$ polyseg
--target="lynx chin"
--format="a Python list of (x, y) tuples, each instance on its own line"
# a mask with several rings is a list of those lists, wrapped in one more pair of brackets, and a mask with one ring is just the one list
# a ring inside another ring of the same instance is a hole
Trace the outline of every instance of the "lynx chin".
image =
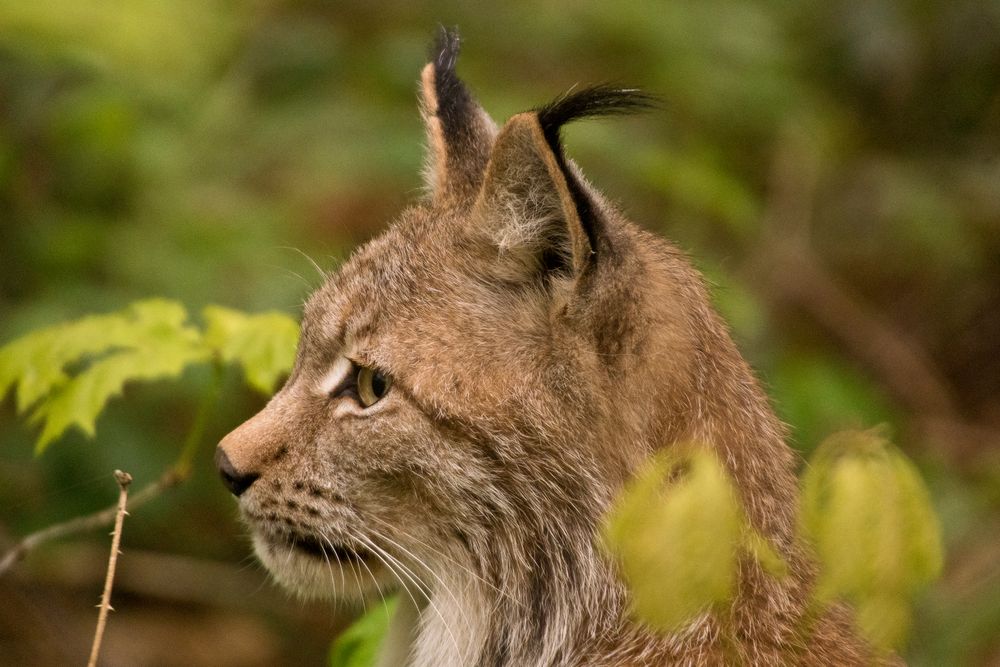
[[(573, 119), (630, 112), (650, 105), (650, 98), (637, 91), (600, 87), (575, 91), (544, 107), (514, 116), (498, 127), (455, 74), (458, 36), (444, 30), (420, 78), (421, 108), (427, 132), (426, 197), (360, 249), (308, 299), (296, 363), (287, 382), (262, 411), (225, 437), (217, 449), (217, 464), (251, 532), (257, 555), (280, 584), (304, 596), (370, 602), (395, 589), (401, 597), (379, 664), (392, 667), (694, 665), (831, 665), (871, 664), (872, 658), (841, 608), (814, 619), (806, 611), (814, 571), (795, 535), (796, 461), (767, 399), (710, 303), (702, 279), (677, 248), (630, 222), (585, 179), (560, 145), (560, 128)], [(727, 465), (753, 526), (781, 552), (793, 574), (778, 581), (749, 560), (740, 565), (738, 592), (724, 620), (706, 612), (674, 635), (657, 635), (630, 619), (628, 593), (595, 535), (603, 514), (626, 480), (657, 450), (692, 441), (707, 443)]]

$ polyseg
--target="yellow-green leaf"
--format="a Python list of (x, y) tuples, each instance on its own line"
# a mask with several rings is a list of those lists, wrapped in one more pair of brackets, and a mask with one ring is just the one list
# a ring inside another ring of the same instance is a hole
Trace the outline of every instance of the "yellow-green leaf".
[(787, 563), (774, 548), (769, 541), (748, 525), (744, 529), (744, 538), (743, 547), (749, 555), (759, 563), (763, 570), (772, 576), (780, 578), (787, 576), (789, 571)]
[(86, 317), (33, 332), (0, 348), (0, 395), (16, 385), (18, 410), (22, 413), (31, 409), (30, 422), (43, 424), (36, 450), (40, 452), (72, 426), (76, 425), (92, 437), (96, 419), (110, 398), (120, 393), (125, 383), (132, 380), (148, 380), (177, 376), (189, 364), (207, 360), (210, 353), (202, 344), (200, 332), (186, 324), (187, 312), (180, 303), (162, 299), (150, 299), (134, 303), (120, 312)]
[(943, 567), (943, 555), (940, 523), (931, 503), (929, 494), (915, 466), (898, 452), (891, 452), (890, 460), (900, 493), (900, 511), (901, 529), (908, 537), (902, 556), (906, 563), (906, 570), (909, 576), (906, 583), (909, 588), (916, 589), (936, 579), (940, 574)]
[(735, 581), (737, 555), (742, 541), (743, 514), (734, 490), (723, 467), (709, 451), (699, 448), (683, 456), (670, 451), (659, 457), (629, 485), (607, 518), (605, 540), (611, 553), (617, 558), (623, 575), (630, 588), (634, 613), (642, 622), (662, 631), (675, 631), (701, 613), (730, 599)]
[(0, 348), (0, 397), (12, 386), (17, 385), (17, 410), (22, 413), (56, 388), (70, 380), (64, 369), (69, 365), (98, 357), (114, 349), (139, 347), (164, 339), (181, 338), (192, 341), (198, 339), (198, 332), (184, 325), (187, 315), (183, 306), (177, 302), (161, 299), (150, 299), (134, 303), (124, 310), (116, 313), (89, 316), (32, 332)]
[(45, 422), (35, 449), (40, 452), (72, 426), (76, 425), (89, 436), (94, 436), (96, 419), (111, 398), (121, 393), (126, 382), (138, 380), (152, 380), (176, 377), (190, 364), (208, 360), (210, 353), (205, 347), (187, 341), (175, 340), (152, 347), (121, 350), (93, 363), (73, 378), (53, 391), (30, 416), (33, 422)]
[(391, 598), (383, 605), (377, 606), (369, 611), (343, 632), (331, 646), (328, 663), (330, 667), (374, 667), (384, 636), (388, 628), (389, 622), (397, 606), (397, 599)]
[(293, 319), (283, 313), (272, 312), (250, 315), (219, 306), (207, 306), (203, 312), (207, 327), (204, 341), (227, 362), (240, 364), (250, 385), (262, 393), (269, 394), (274, 390), (276, 382), (290, 371), (294, 362), (296, 347), (299, 335), (299, 326)]
[(879, 513), (884, 510), (879, 507), (881, 492), (878, 473), (864, 460), (844, 458), (830, 472), (830, 497), (825, 509), (826, 516), (814, 538), (824, 565), (821, 571), (819, 589), (829, 599), (840, 594), (857, 595), (873, 586), (876, 532), (879, 528)]
[(899, 648), (908, 629), (910, 617), (909, 607), (913, 594), (939, 574), (942, 564), (940, 529), (926, 490), (915, 467), (888, 440), (882, 432), (874, 430), (862, 432), (845, 432), (829, 437), (817, 450), (812, 464), (803, 479), (801, 526), (805, 535), (813, 543), (821, 565), (816, 598), (825, 604), (838, 597), (850, 601), (857, 610), (858, 626), (875, 646), (885, 649)]
[(862, 633), (876, 648), (886, 651), (902, 646), (905, 640), (911, 621), (910, 601), (903, 595), (884, 595), (863, 598), (856, 603), (856, 616), (857, 624)]
[(187, 323), (188, 314), (183, 305), (163, 298), (136, 302), (120, 312), (86, 317), (35, 331), (0, 348), (0, 397), (15, 386), (18, 410), (22, 413), (30, 411), (30, 422), (43, 425), (36, 449), (40, 452), (73, 425), (93, 437), (96, 419), (111, 398), (121, 393), (126, 383), (176, 377), (189, 365), (209, 361), (213, 353), (225, 361), (241, 363), (251, 386), (263, 392), (270, 392), (278, 378), (289, 371), (293, 363), (299, 330), (294, 320), (278, 312), (251, 315), (220, 307), (205, 308), (206, 334)]

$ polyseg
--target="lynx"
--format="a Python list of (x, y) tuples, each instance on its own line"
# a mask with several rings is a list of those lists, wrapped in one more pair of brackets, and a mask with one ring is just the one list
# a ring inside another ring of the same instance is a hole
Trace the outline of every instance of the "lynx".
[[(806, 611), (813, 570), (795, 536), (796, 460), (763, 392), (710, 303), (701, 278), (678, 249), (630, 222), (586, 181), (563, 151), (559, 128), (573, 119), (635, 111), (651, 101), (637, 91), (598, 87), (578, 91), (496, 126), (455, 73), (458, 34), (443, 31), (419, 85), (428, 144), (427, 196), (329, 276), (305, 306), (297, 359), (288, 381), (263, 410), (224, 438), (215, 455), (224, 483), (236, 496), (259, 558), (280, 584), (303, 595), (365, 602), (399, 589), (401, 601), (381, 655), (381, 665), (453, 666), (716, 665), (739, 660), (742, 665), (866, 664), (871, 658), (841, 609), (813, 619)], [(693, 441), (708, 443), (725, 463), (738, 489), (750, 522), (790, 563), (791, 576), (779, 580), (764, 574), (752, 561), (741, 562), (738, 591), (725, 623), (707, 613), (672, 635), (655, 634), (630, 618), (628, 592), (595, 536), (604, 513), (630, 476), (659, 449)]]

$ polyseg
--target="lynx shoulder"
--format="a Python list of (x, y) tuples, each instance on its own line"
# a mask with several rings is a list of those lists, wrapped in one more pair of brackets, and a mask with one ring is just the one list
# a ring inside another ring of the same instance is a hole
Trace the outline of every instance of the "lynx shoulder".
[[(736, 654), (743, 664), (864, 664), (870, 660), (839, 611), (815, 620), (806, 615), (812, 571), (794, 535), (795, 460), (765, 396), (712, 307), (700, 276), (672, 245), (630, 223), (590, 185), (563, 152), (559, 128), (576, 118), (630, 112), (650, 103), (640, 92), (607, 88), (584, 89), (496, 125), (455, 74), (458, 36), (443, 31), (433, 59), (422, 71), (420, 86), (428, 149), (426, 199), (403, 213), (383, 234), (361, 247), (307, 302), (296, 364), (289, 380), (262, 411), (228, 435), (218, 447), (217, 464), (253, 536), (256, 553), (279, 583), (305, 596), (371, 601), (392, 588), (403, 598), (382, 664), (535, 666), (722, 664)], [(687, 441), (707, 442), (727, 465), (753, 526), (783, 554), (793, 573), (780, 581), (765, 575), (752, 563), (741, 564), (738, 592), (725, 622), (705, 614), (673, 636), (658, 636), (629, 620), (628, 595), (594, 535), (606, 510), (627, 479), (655, 452)]]

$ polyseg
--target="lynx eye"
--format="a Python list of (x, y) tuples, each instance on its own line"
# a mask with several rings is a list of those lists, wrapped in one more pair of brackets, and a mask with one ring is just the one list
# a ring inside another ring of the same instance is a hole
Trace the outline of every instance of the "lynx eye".
[(366, 408), (371, 406), (383, 398), (388, 392), (392, 384), (391, 378), (386, 374), (371, 368), (363, 366), (358, 368), (357, 377), (357, 390), (360, 403)]

